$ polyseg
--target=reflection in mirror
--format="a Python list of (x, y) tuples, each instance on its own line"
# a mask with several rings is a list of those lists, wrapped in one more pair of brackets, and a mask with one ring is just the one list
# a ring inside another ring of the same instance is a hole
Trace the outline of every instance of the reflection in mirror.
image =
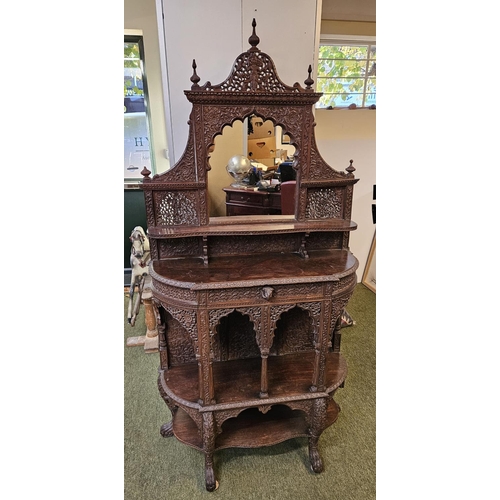
[[(216, 136), (213, 146), (210, 150), (209, 162), (211, 169), (208, 174), (209, 217), (226, 216), (226, 192), (222, 189), (231, 187), (235, 182), (235, 178), (228, 171), (236, 162), (234, 157), (242, 155), (250, 160), (252, 167), (250, 172), (240, 183), (242, 191), (279, 191), (282, 172), (285, 180), (291, 180), (295, 173), (291, 167), (295, 151), (295, 147), (290, 144), (290, 138), (284, 134), (280, 126), (274, 126), (272, 120), (265, 120), (258, 116), (252, 115), (243, 121), (237, 120), (230, 126), (224, 127), (221, 135)], [(253, 210), (249, 215), (257, 213)]]
[(225, 201), (226, 197), (223, 188), (227, 187), (234, 181), (226, 170), (226, 166), (230, 158), (236, 155), (246, 154), (246, 147), (244, 148), (243, 122), (236, 120), (231, 128), (231, 126), (224, 127), (222, 135), (218, 135), (215, 139), (213, 151), (210, 155), (209, 162), (211, 169), (208, 173), (208, 185), (209, 213), (210, 217), (222, 216), (226, 215)]

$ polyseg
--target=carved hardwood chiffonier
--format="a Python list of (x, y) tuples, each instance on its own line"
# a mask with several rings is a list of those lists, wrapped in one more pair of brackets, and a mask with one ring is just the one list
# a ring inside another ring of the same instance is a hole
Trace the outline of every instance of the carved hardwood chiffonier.
[[(249, 50), (238, 56), (227, 79), (219, 85), (200, 85), (194, 60), (191, 90), (184, 93), (192, 104), (187, 145), (182, 157), (169, 171), (150, 177), (150, 172), (143, 169), (143, 185), (152, 258), (150, 272), (159, 334), (160, 362), (158, 388), (173, 417), (161, 430), (163, 437), (172, 436), (205, 454), (205, 488), (212, 492), (218, 485), (214, 470), (214, 453), (222, 448), (268, 446), (296, 437), (307, 437), (311, 467), (315, 473), (324, 470), (317, 446), (321, 433), (337, 419), (339, 407), (332, 397), (346, 378), (347, 366), (340, 352), (340, 316), (356, 285), (357, 260), (349, 250), (349, 234), (357, 226), (351, 219), (353, 187), (357, 181), (351, 161), (345, 172), (333, 170), (320, 156), (315, 142), (313, 106), (322, 94), (314, 92), (310, 66), (304, 85), (287, 86), (278, 78), (273, 60), (259, 49), (254, 20)], [(295, 148), (294, 165), (296, 176), (295, 215), (210, 217), (208, 207), (209, 151), (225, 126), (254, 114), (281, 126)]]

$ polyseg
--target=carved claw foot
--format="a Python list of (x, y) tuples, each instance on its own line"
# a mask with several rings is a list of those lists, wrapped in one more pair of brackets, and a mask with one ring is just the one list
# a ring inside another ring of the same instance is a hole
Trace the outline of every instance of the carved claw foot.
[(320, 473), (323, 472), (323, 464), (317, 448), (317, 443), (311, 442), (310, 440), (309, 447), (309, 457), (312, 471), (316, 473)]
[(214, 491), (218, 488), (219, 484), (215, 477), (212, 460), (206, 459), (205, 462), (205, 478), (206, 490), (210, 492)]
[(160, 429), (160, 433), (164, 438), (168, 437), (172, 437), (174, 435), (173, 432), (173, 426), (172, 422), (168, 422), (168, 423), (162, 425)]

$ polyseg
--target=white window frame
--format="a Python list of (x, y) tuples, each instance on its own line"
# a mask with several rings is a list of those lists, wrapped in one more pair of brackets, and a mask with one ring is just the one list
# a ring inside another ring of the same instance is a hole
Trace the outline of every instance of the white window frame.
[[(376, 37), (374, 36), (351, 35), (329, 34), (321, 34), (320, 37), (319, 46), (327, 45), (348, 44), (354, 45), (359, 44), (372, 44), (376, 46)], [(336, 106), (332, 109), (348, 109), (349, 105), (344, 106)], [(319, 47), (318, 48), (318, 66), (316, 74), (316, 79), (318, 79), (319, 63)], [(317, 103), (316, 105), (316, 109), (326, 109)], [(367, 109), (371, 106), (365, 107), (358, 107), (355, 109)], [(363, 92), (363, 102), (365, 99), (365, 89)]]
[[(127, 133), (127, 125), (125, 122), (124, 137), (125, 141), (124, 182), (125, 186), (133, 186), (142, 183), (143, 178), (141, 174), (143, 166), (146, 166), (152, 173), (152, 175), (156, 174), (156, 167), (155, 163), (151, 121), (149, 101), (149, 97), (145, 67), (144, 42), (144, 36), (141, 30), (125, 30), (124, 35), (124, 42), (138, 43), (140, 50), (140, 67), (142, 75), (144, 98), (145, 112), (137, 115), (145, 114), (136, 118), (136, 122), (140, 124), (140, 129), (145, 133), (144, 137), (138, 137), (134, 139), (141, 141), (137, 144), (137, 150), (136, 154), (144, 156), (136, 166), (136, 171), (131, 174), (127, 172), (127, 138), (130, 142), (131, 138)], [(125, 113), (125, 120), (127, 120), (127, 113)], [(129, 153), (133, 152), (129, 146)]]

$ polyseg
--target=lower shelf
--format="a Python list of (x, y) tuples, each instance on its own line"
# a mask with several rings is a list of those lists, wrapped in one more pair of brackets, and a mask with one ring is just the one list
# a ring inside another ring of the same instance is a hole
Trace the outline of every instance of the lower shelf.
[[(222, 426), (222, 432), (216, 438), (214, 451), (225, 448), (254, 448), (274, 445), (293, 438), (308, 436), (308, 426), (304, 413), (300, 410), (293, 410), (284, 405), (275, 405), (266, 413), (262, 413), (256, 408), (246, 409), (235, 418), (231, 418), (225, 421)], [(202, 451), (203, 447), (201, 436), (195, 423), (180, 407), (176, 412), (173, 419), (173, 431), (176, 438), (185, 444)], [(330, 399), (327, 409), (324, 428), (333, 424), (337, 418), (340, 410), (334, 400)]]
[[(259, 396), (261, 379), (261, 358), (250, 358), (249, 359), (235, 360), (213, 363), (213, 372), (216, 404), (235, 404), (258, 400)], [(268, 375), (269, 399), (293, 396), (300, 397), (304, 394), (309, 393), (312, 382), (315, 356), (313, 352), (301, 352), (280, 356), (269, 356), (268, 361)], [(199, 394), (199, 375), (197, 363), (185, 364), (160, 372), (160, 381), (169, 395), (173, 400), (182, 403), (187, 401), (197, 405)], [(329, 352), (326, 357), (325, 378), (325, 391), (331, 393), (340, 386), (347, 376), (347, 366), (344, 358), (338, 353)]]

